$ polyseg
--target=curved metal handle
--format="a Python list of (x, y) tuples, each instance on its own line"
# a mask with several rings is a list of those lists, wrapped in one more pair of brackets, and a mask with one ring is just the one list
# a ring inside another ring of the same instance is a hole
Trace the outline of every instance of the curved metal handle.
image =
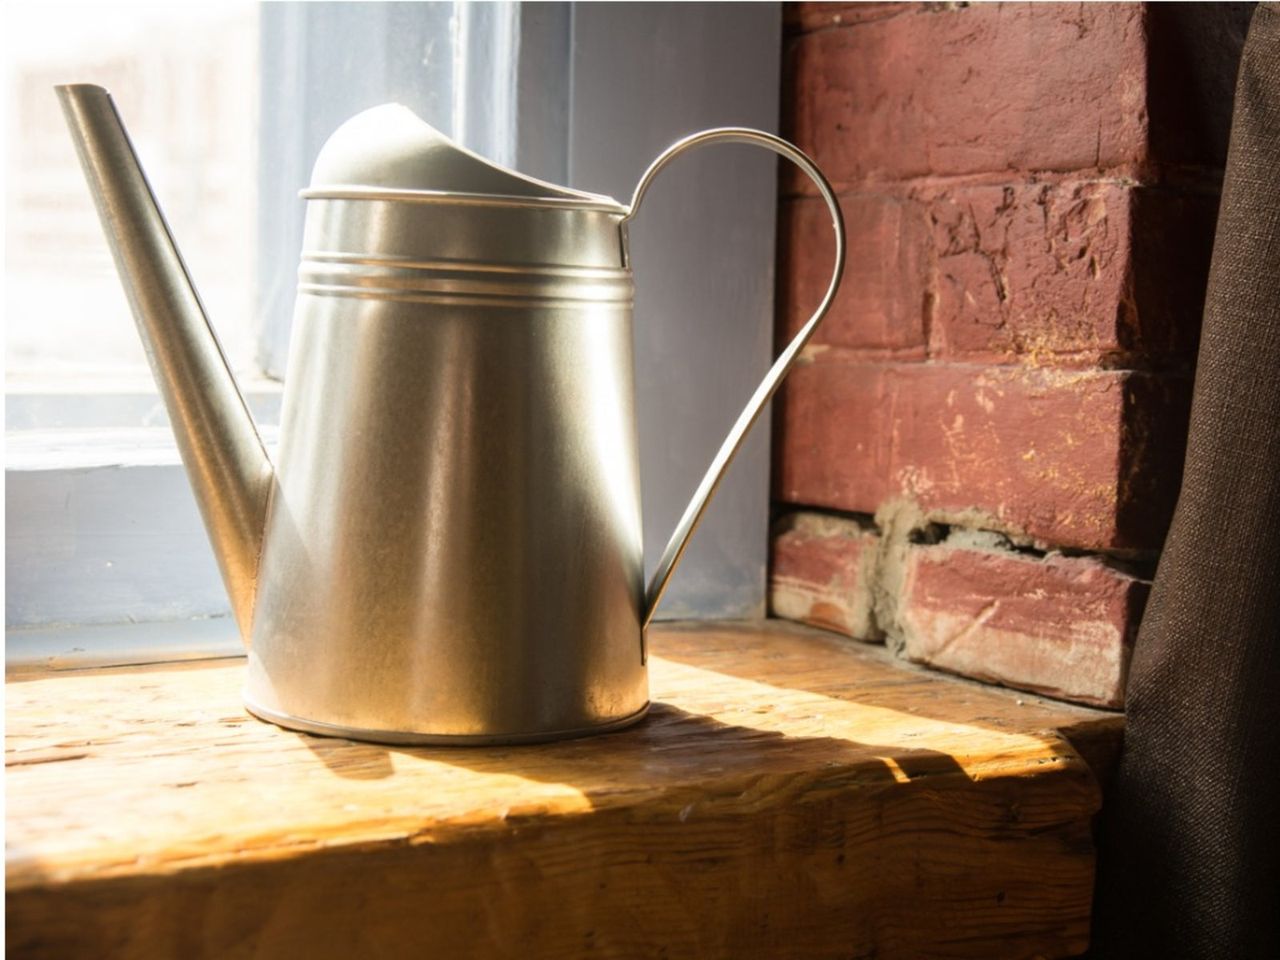
[(810, 158), (793, 145), (769, 133), (748, 128), (717, 128), (694, 134), (675, 143), (653, 161), (636, 186), (629, 209), (622, 223), (634, 218), (649, 187), (662, 168), (678, 155), (694, 148), (712, 143), (738, 143), (765, 147), (798, 165), (815, 184), (826, 202), (831, 216), (836, 244), (834, 269), (826, 294), (811, 317), (777, 358), (753, 394), (724, 441), (694, 494), (670, 539), (646, 590), (642, 629), (650, 623), (672, 575), (704, 513), (745, 437), (827, 312), (838, 290), (844, 269), (846, 242), (843, 220), (837, 200), (829, 183)]

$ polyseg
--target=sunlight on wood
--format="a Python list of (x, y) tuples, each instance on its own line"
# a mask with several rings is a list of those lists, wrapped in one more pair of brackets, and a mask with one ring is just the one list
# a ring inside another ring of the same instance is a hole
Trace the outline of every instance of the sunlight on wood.
[[(698, 955), (801, 957), (837, 942), (877, 948), (877, 956), (1065, 956), (1085, 944), (1093, 858), (1088, 824), (1101, 801), (1096, 779), (1073, 745), (1116, 740), (1121, 718), (948, 679), (816, 631), (772, 623), (659, 628), (652, 633), (654, 708), (644, 723), (618, 734), (537, 746), (485, 748), (396, 748), (308, 736), (256, 721), (238, 706), (243, 661), (95, 671), (8, 684), (8, 926), (10, 941), (61, 955), (90, 955), (105, 941), (118, 956), (226, 954), (232, 936), (281, 937), (276, 951), (367, 956), (374, 939), (407, 951), (431, 943), (448, 955), (499, 956), (521, 945), (550, 953), (576, 950), (588, 932), (604, 955), (635, 956), (665, 945)], [(240, 910), (231, 928), (204, 925), (194, 946), (180, 915)], [(353, 883), (364, 889), (357, 905), (338, 895)], [(53, 921), (70, 909), (79, 920), (75, 931)], [(476, 922), (492, 908), (502, 910), (501, 923)]]

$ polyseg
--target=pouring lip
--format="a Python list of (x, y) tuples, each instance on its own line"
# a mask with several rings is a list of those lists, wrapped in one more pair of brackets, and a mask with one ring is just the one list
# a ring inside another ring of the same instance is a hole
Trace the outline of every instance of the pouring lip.
[(543, 197), (375, 187), (356, 185), (329, 185), (325, 186), (310, 186), (299, 191), (298, 196), (306, 200), (324, 199), (331, 200), (385, 200), (418, 203), (453, 203), (481, 206), (537, 207), (597, 211), (625, 216), (629, 212), (629, 208), (608, 196), (584, 193), (577, 197)]

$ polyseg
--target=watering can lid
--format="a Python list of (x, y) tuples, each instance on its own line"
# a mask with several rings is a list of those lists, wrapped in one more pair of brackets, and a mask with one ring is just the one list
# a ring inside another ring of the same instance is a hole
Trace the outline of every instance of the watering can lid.
[(321, 149), (312, 172), (311, 185), (302, 195), (308, 198), (399, 193), (456, 194), (471, 197), (503, 197), (535, 202), (625, 209), (612, 198), (553, 185), (501, 167), (460, 146), (400, 104), (388, 104), (363, 111), (342, 124)]

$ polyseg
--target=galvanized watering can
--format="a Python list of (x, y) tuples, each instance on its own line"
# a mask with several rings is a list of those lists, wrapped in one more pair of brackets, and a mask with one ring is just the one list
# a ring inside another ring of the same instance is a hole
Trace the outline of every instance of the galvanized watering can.
[[(834, 299), (844, 264), (844, 233), (838, 206), (827, 180), (801, 151), (766, 132), (725, 128), (698, 133), (671, 146), (644, 173), (629, 204), (532, 180), (465, 151), (401, 106), (383, 106), (361, 113), (338, 129), (318, 156), (310, 187), (278, 453), (269, 459), (107, 91), (87, 84), (57, 89), (172, 423), (249, 654), (244, 704), (259, 717), (303, 731), (392, 743), (486, 743), (548, 740), (611, 730), (640, 719), (649, 704), (644, 632), (695, 527), (739, 445)], [(822, 303), (769, 371), (711, 463), (648, 585), (644, 585), (632, 356), (632, 281), (626, 232), (658, 170), (692, 147), (721, 142), (761, 145), (799, 164), (825, 198), (835, 229), (835, 269)]]

